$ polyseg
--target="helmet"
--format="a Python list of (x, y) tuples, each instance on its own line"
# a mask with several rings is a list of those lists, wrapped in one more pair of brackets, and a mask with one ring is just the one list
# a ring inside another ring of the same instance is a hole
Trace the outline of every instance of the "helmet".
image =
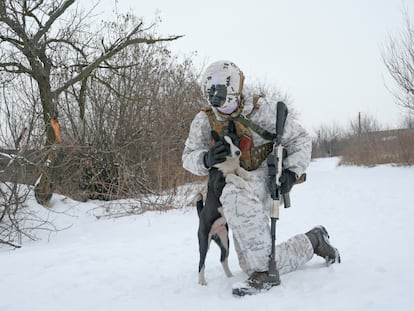
[(231, 114), (237, 109), (241, 101), (242, 93), (242, 89), (244, 77), (242, 72), (232, 61), (216, 61), (208, 66), (201, 79), (201, 86), (204, 95), (211, 105), (223, 114)]

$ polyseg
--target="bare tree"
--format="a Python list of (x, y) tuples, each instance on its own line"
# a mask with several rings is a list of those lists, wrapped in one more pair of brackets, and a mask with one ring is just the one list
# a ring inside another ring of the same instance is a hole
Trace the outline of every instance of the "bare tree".
[(312, 152), (312, 157), (327, 157), (338, 156), (343, 145), (341, 141), (345, 137), (344, 130), (340, 128), (337, 124), (333, 123), (332, 125), (322, 125), (315, 131), (317, 134), (316, 140), (314, 140), (314, 144)]
[(401, 123), (401, 128), (414, 129), (414, 110), (412, 111), (411, 111), (406, 115), (404, 117)]
[(354, 120), (350, 122), (350, 127), (351, 135), (359, 135), (368, 133), (373, 132), (380, 131), (382, 128), (377, 119), (374, 117), (370, 115), (366, 114), (358, 113), (358, 117)]
[(407, 109), (413, 111), (414, 109), (414, 27), (407, 8), (404, 12), (405, 28), (398, 36), (390, 36), (387, 44), (382, 54), (383, 61), (388, 71), (395, 82), (397, 87), (397, 90), (393, 92), (398, 104)]
[[(128, 47), (139, 44), (152, 44), (158, 42), (175, 40), (180, 36), (172, 36), (164, 38), (147, 36), (142, 21), (131, 28), (124, 37), (115, 37), (107, 40), (104, 32), (100, 30), (94, 31), (88, 21), (89, 13), (68, 9), (74, 4), (76, 0), (0, 0), (0, 70), (8, 74), (17, 75), (25, 75), (35, 81), (43, 116), (46, 136), (45, 146), (53, 146), (60, 141), (58, 126), (58, 104), (61, 96), (67, 91), (74, 88), (78, 88), (78, 102), (82, 116), (84, 109), (84, 91), (89, 78), (98, 67), (115, 67), (111, 60), (116, 54)], [(55, 158), (55, 148), (50, 148), (44, 170), (40, 177), (35, 190), (36, 198), (40, 204), (47, 205), (53, 194), (53, 170)]]
[[(181, 162), (181, 153), (191, 120), (202, 104), (200, 89), (190, 56), (176, 56), (169, 51), (167, 42), (151, 45), (136, 45), (119, 52), (112, 60), (116, 67), (101, 67), (94, 71), (85, 87), (84, 107), (85, 115), (82, 119), (71, 103), (79, 94), (76, 89), (67, 92), (61, 102), (60, 118), (63, 122), (61, 129), (65, 139), (62, 147), (66, 149), (64, 155), (68, 164), (65, 169), (70, 169), (72, 187), (68, 189), (68, 179), (63, 180), (66, 184), (62, 185), (64, 193), (78, 199), (88, 198), (113, 199), (123, 197), (134, 197), (149, 193), (159, 193), (182, 183), (187, 178), (183, 173)], [(128, 14), (120, 16), (111, 26), (111, 35), (121, 37), (130, 25), (136, 23), (136, 17)], [(75, 187), (80, 184), (83, 191)]]
[(255, 101), (255, 98), (262, 97), (266, 100), (273, 103), (277, 103), (278, 101), (282, 101), (286, 103), (289, 109), (289, 114), (296, 118), (299, 116), (293, 105), (288, 93), (284, 92), (279, 88), (275, 85), (271, 85), (264, 81), (257, 80), (255, 81), (250, 81), (244, 85), (243, 92), (247, 102)]

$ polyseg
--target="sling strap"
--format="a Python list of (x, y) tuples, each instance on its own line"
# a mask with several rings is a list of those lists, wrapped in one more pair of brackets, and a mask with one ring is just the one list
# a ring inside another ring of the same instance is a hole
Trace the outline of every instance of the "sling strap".
[(235, 121), (237, 121), (241, 123), (255, 132), (264, 139), (266, 140), (270, 140), (271, 141), (276, 138), (276, 135), (272, 133), (271, 133), (250, 120), (250, 119), (245, 118), (243, 115), (240, 115), (232, 119)]

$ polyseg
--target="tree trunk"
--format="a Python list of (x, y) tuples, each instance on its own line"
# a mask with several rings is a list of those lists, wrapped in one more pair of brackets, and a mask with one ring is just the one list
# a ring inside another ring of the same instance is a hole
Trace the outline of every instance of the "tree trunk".
[(48, 77), (37, 78), (43, 111), (43, 116), (46, 129), (46, 137), (45, 146), (48, 150), (41, 172), (40, 176), (35, 186), (35, 197), (38, 203), (44, 206), (48, 206), (53, 195), (55, 187), (54, 183), (55, 177), (56, 144), (60, 142), (60, 138), (59, 127), (57, 121), (57, 108), (55, 96), (51, 90), (49, 80), (48, 82)]

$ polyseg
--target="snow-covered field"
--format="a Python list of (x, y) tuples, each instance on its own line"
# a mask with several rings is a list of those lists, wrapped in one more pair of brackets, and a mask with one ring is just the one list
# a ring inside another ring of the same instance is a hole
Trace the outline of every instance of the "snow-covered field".
[(230, 254), (230, 266), (235, 276), (229, 279), (225, 278), (219, 262), (219, 249), (212, 244), (207, 260), (206, 273), (208, 286), (204, 287), (197, 284), (198, 246), (196, 234), (198, 222), (196, 209), (187, 207), (167, 212), (149, 212), (142, 215), (113, 219), (96, 219), (101, 202), (95, 201), (80, 203), (57, 195), (53, 197), (51, 217), (60, 228), (71, 226), (67, 229), (45, 237), (40, 241), (26, 243), (20, 250), (0, 249), (0, 311), (46, 311), (163, 310), (235, 310), (239, 311), (264, 310), (319, 310), (376, 310), (414, 310), (414, 190), (413, 185), (414, 167), (396, 167), (389, 165), (367, 168), (337, 166), (338, 158), (314, 160), (308, 170), (308, 182), (296, 187), (291, 194), (292, 207), (281, 211), (277, 229), (277, 240), (282, 241), (297, 233), (306, 231), (315, 225), (322, 224), (329, 230), (332, 242), (341, 251), (342, 263), (326, 267), (322, 258), (315, 257), (299, 270), (282, 276), (282, 284), (266, 293), (244, 298), (234, 298), (231, 293), (231, 284), (246, 278), (238, 266), (234, 250)]

